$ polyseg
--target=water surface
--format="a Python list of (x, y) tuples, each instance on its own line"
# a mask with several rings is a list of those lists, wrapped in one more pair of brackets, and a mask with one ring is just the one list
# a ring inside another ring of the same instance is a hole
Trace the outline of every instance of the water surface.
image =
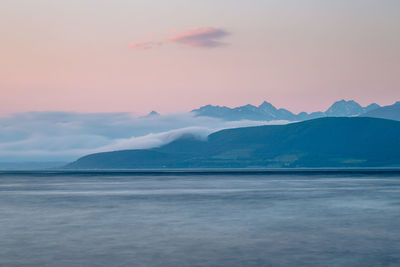
[(2, 172), (0, 176), (0, 266), (296, 266), (400, 266), (400, 175), (395, 173), (299, 173), (202, 173), (141, 173), (85, 172), (56, 173), (48, 172)]

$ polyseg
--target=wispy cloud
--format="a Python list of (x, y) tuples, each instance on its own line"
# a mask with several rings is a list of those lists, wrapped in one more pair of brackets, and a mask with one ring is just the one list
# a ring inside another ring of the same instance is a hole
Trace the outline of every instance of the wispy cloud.
[(189, 30), (170, 36), (166, 39), (170, 42), (173, 42), (192, 47), (212, 48), (227, 45), (220, 40), (230, 34), (225, 30), (212, 27), (196, 27)]
[(162, 42), (154, 42), (151, 41), (147, 42), (138, 42), (129, 44), (130, 48), (145, 50), (152, 49), (152, 48), (161, 46), (164, 43)]
[(225, 30), (213, 27), (195, 27), (188, 30), (183, 31), (179, 33), (168, 36), (165, 40), (161, 41), (156, 41), (135, 42), (130, 44), (130, 47), (135, 49), (142, 50), (148, 50), (154, 48), (159, 47), (164, 44), (170, 43), (174, 43), (182, 45), (187, 47), (210, 48), (214, 48), (224, 46), (228, 44), (222, 41), (222, 39), (230, 34), (230, 33)]

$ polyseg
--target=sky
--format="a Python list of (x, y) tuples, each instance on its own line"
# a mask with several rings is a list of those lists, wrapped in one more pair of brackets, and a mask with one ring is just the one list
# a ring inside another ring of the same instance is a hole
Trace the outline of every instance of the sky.
[(222, 0), (189, 1), (185, 0), (153, 1), (147, 0), (115, 0), (111, 1), (91, 0), (2, 0), (0, 14), (0, 114), (36, 111), (57, 111), (91, 113), (126, 112), (141, 115), (155, 109), (162, 114), (188, 111), (206, 104), (233, 106), (248, 104), (257, 105), (266, 100), (278, 107), (287, 108), (294, 112), (324, 110), (338, 99), (354, 99), (364, 106), (372, 102), (382, 105), (392, 104), (400, 98), (400, 1), (396, 0), (295, 0), (248, 1)]

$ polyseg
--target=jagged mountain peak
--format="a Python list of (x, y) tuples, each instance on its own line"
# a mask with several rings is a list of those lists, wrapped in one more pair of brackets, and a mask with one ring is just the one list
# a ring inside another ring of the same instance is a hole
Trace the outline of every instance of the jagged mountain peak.
[(262, 101), (264, 102), (257, 107), (260, 108), (267, 108), (276, 109), (275, 106), (274, 106), (270, 103), (266, 101)]
[(257, 109), (257, 107), (253, 105), (249, 104), (246, 105), (238, 107), (240, 110), (240, 108), (243, 109), (248, 109), (253, 110)]
[(375, 103), (372, 103), (370, 104), (364, 108), (365, 110), (365, 112), (371, 111), (375, 109), (380, 108), (380, 105), (379, 105)]
[(400, 120), (400, 101), (398, 101), (394, 103), (394, 104), (386, 106), (376, 108), (365, 113), (361, 116), (370, 117), (381, 118), (393, 120)]
[(160, 115), (157, 111), (153, 110), (146, 116), (159, 116)]
[(243, 120), (241, 119), (269, 121), (274, 120), (300, 121), (310, 119), (328, 116), (333, 117), (339, 117), (358, 116), (370, 111), (374, 110), (381, 107), (374, 102), (366, 107), (362, 107), (360, 104), (353, 100), (347, 100), (343, 99), (333, 103), (325, 112), (318, 111), (310, 113), (302, 112), (295, 114), (288, 110), (281, 108), (277, 109), (274, 105), (264, 100), (259, 106), (256, 106), (249, 104), (233, 108), (221, 106), (206, 105), (192, 111), (196, 116), (204, 116), (215, 117), (227, 120)]
[(331, 107), (326, 110), (325, 114), (328, 116), (352, 116), (359, 115), (365, 112), (362, 106), (353, 100), (347, 100), (341, 99), (343, 100), (337, 101), (331, 106)]

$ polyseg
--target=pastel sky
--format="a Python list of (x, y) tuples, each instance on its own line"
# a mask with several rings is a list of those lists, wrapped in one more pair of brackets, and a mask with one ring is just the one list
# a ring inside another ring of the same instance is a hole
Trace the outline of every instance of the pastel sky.
[(163, 113), (187, 111), (206, 104), (234, 106), (249, 104), (259, 104), (264, 100), (293, 111), (307, 111), (324, 110), (337, 99), (353, 99), (364, 105), (375, 102), (381, 105), (391, 104), (400, 98), (400, 0), (280, 0), (262, 1), (206, 0), (198, 1), (176, 0), (163, 1), (137, 0), (58, 0), (2, 0), (0, 11), (0, 114), (30, 111), (119, 112), (147, 113), (153, 109)]

